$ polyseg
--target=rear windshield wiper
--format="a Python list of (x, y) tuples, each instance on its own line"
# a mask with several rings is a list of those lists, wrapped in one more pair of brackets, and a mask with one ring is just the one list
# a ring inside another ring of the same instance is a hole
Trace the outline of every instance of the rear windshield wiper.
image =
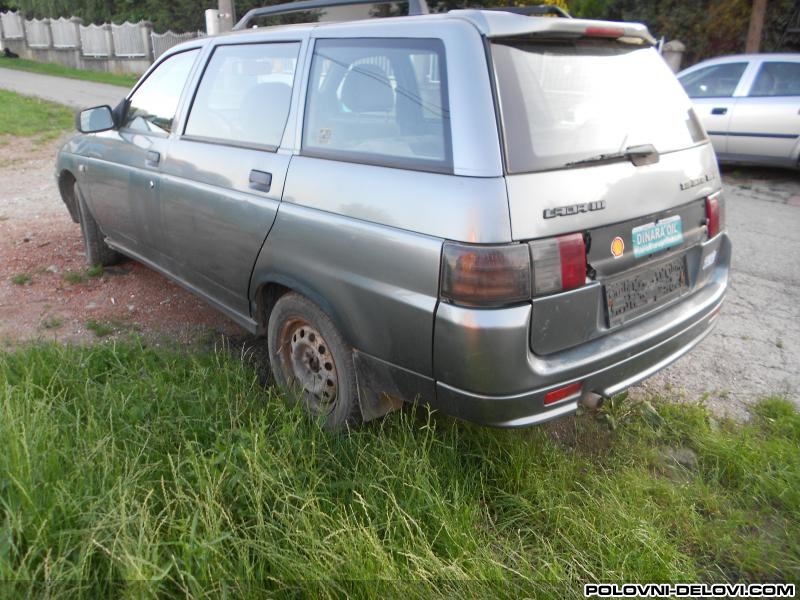
[(657, 163), (659, 160), (659, 155), (652, 143), (643, 145), (631, 146), (620, 152), (602, 154), (564, 164), (566, 168), (591, 164), (607, 163), (625, 160), (630, 160), (634, 165), (639, 166)]

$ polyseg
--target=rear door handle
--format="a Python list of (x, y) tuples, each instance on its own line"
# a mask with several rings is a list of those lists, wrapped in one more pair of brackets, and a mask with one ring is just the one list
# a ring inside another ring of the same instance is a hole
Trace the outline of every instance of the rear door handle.
[(728, 109), (725, 107), (716, 107), (712, 109), (711, 114), (714, 115), (724, 115), (726, 114)]
[(160, 160), (160, 153), (156, 151), (148, 151), (146, 155), (146, 165), (154, 167), (159, 165)]
[(257, 170), (250, 170), (249, 181), (249, 186), (251, 189), (263, 192), (270, 192), (272, 177), (271, 173)]

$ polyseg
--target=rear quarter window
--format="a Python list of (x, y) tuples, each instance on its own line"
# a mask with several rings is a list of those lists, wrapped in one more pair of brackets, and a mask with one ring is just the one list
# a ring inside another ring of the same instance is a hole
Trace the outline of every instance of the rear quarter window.
[(316, 42), (309, 81), (303, 132), (303, 155), (404, 168), (452, 172), (452, 159), (444, 45), (438, 39), (323, 39)]

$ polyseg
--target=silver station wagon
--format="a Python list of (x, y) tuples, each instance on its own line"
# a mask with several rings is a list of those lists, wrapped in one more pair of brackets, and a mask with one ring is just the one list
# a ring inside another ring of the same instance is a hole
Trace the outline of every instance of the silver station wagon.
[[(88, 109), (77, 116), (78, 134), (58, 154), (57, 176), (64, 202), (83, 232), (89, 264), (110, 264), (122, 254), (144, 263), (196, 293), (254, 334), (267, 337), (274, 379), (331, 430), (379, 417), (409, 401), (419, 400), (460, 419), (503, 427), (526, 426), (565, 414), (626, 389), (682, 356), (709, 333), (725, 296), (731, 251), (715, 154), (685, 92), (653, 47), (654, 40), (643, 25), (527, 15), (508, 10), (464, 10), (428, 15), (421, 4), (347, 2), (345, 7), (313, 1), (253, 11), (229, 34), (187, 42), (162, 55), (119, 106)], [(299, 18), (313, 23), (263, 27), (302, 8)], [(347, 17), (401, 14), (388, 18), (325, 22), (343, 8)]]

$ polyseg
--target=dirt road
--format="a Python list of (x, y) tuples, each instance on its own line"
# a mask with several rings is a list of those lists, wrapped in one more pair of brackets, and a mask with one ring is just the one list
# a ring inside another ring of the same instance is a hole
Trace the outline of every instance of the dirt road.
[[(128, 262), (95, 278), (86, 274), (79, 226), (71, 222), (59, 198), (52, 171), (56, 146), (20, 149), (20, 143), (0, 145), (0, 295), (0, 339), (6, 347), (22, 340), (43, 339), (86, 341), (95, 339), (99, 333), (136, 331), (165, 334), (187, 340), (207, 332), (243, 333), (238, 327), (177, 286), (137, 263)], [(730, 291), (715, 332), (690, 354), (646, 383), (637, 390), (663, 392), (692, 401), (705, 398), (717, 412), (744, 417), (747, 404), (764, 395), (784, 394), (800, 406), (800, 178), (788, 172), (740, 169), (724, 175), (727, 204), (727, 224), (734, 243), (734, 262)]]

